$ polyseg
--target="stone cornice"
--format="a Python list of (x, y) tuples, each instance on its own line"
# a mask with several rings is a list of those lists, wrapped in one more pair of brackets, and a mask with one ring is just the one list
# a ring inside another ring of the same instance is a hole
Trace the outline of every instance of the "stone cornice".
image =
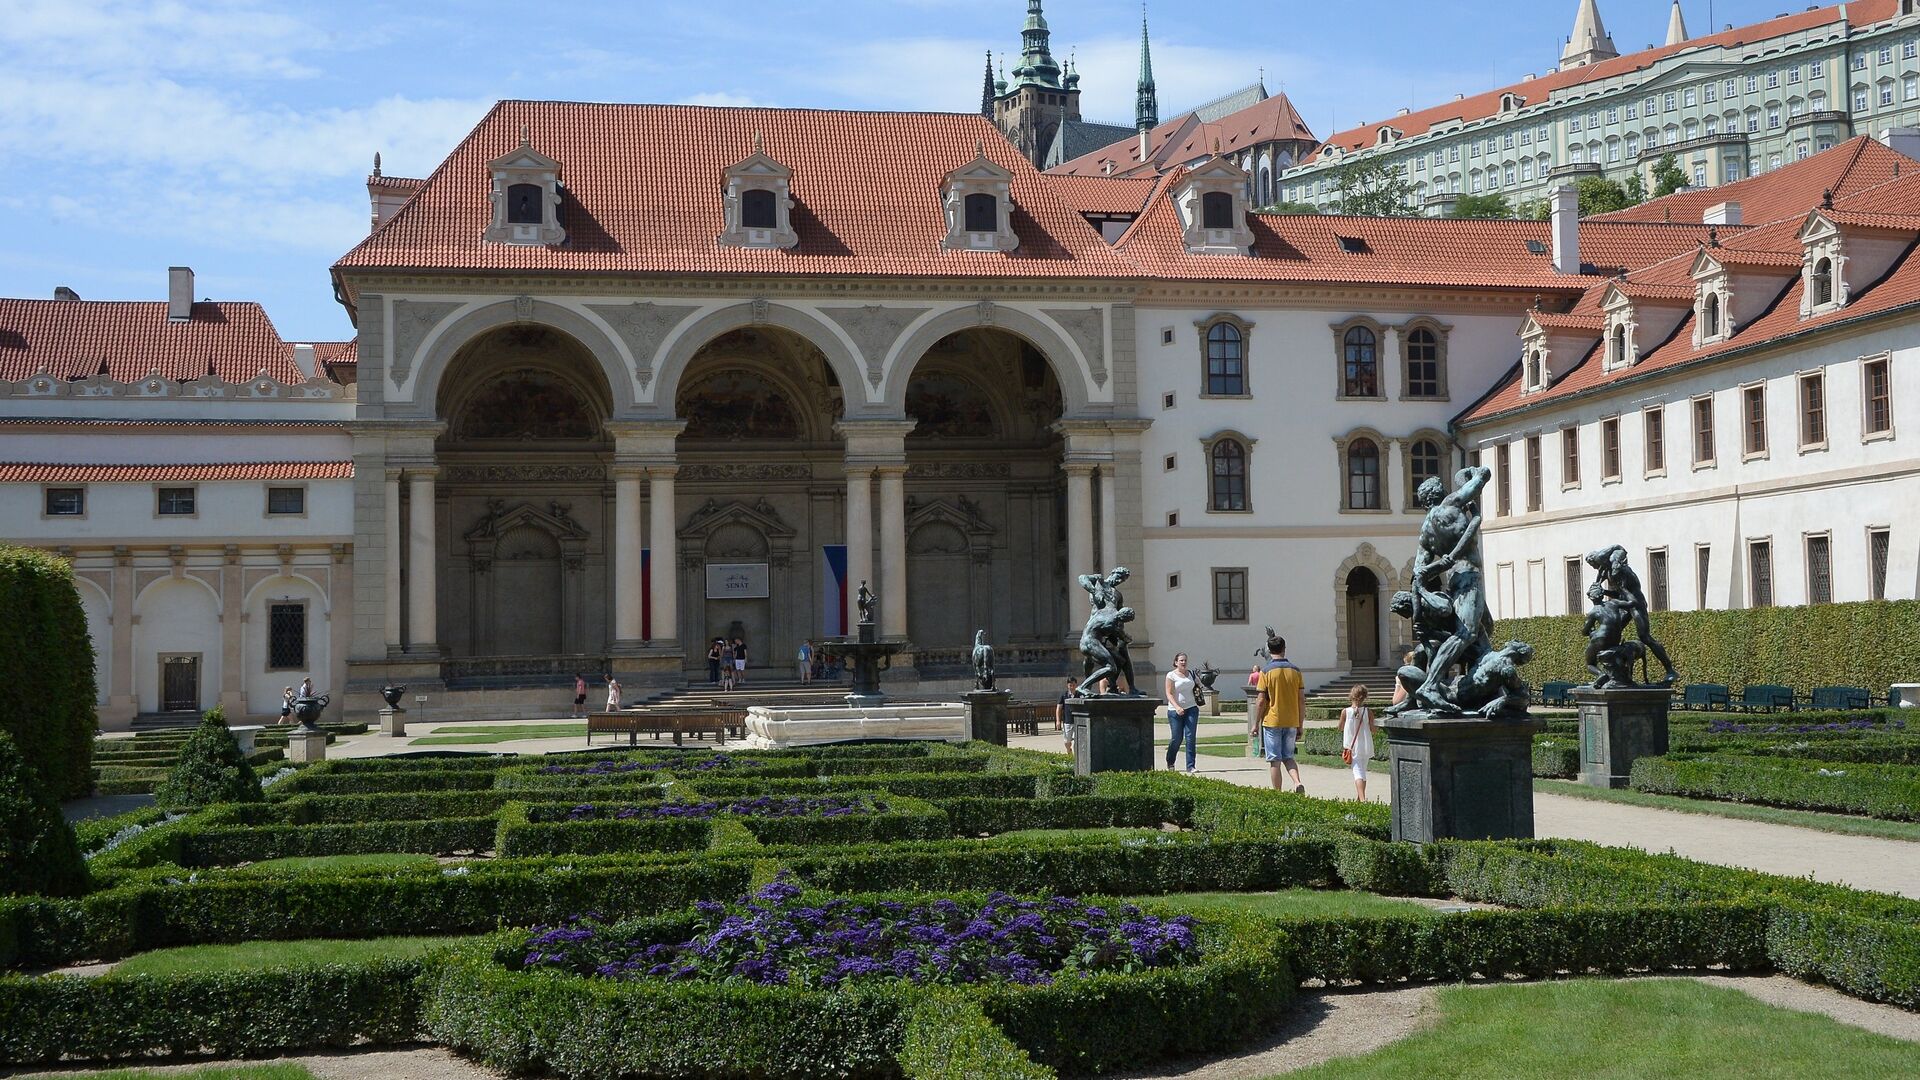
[(442, 294), (561, 293), (601, 297), (638, 297), (667, 296), (722, 299), (758, 296), (834, 300), (875, 298), (979, 300), (984, 297), (1005, 301), (1028, 299), (1044, 301), (1070, 297), (1099, 302), (1127, 303), (1143, 284), (1140, 280), (1104, 278), (992, 278), (832, 277), (765, 274), (724, 277), (713, 276), (561, 273), (536, 274), (514, 271), (443, 272), (394, 270), (351, 271), (348, 280), (354, 293), (385, 295), (413, 292)]

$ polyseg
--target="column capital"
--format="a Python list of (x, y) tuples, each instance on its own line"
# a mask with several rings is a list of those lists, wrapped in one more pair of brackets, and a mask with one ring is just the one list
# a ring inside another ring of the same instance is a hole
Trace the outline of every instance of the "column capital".
[(1070, 477), (1090, 479), (1097, 468), (1101, 463), (1095, 460), (1069, 459), (1063, 463), (1062, 468)]
[(403, 465), (404, 476), (409, 482), (428, 481), (435, 481), (442, 471), (438, 465), (410, 465)]
[(918, 425), (918, 420), (902, 419), (898, 420), (878, 420), (838, 421), (834, 426), (834, 431), (845, 443), (844, 455), (848, 462), (863, 462), (877, 464), (890, 464), (905, 461), (905, 439)]
[(686, 429), (687, 421), (678, 419), (664, 420), (614, 420), (604, 426), (614, 441), (616, 464), (643, 463), (659, 460), (672, 461), (676, 455), (676, 438)]
[(864, 477), (870, 480), (880, 467), (875, 463), (848, 460), (843, 466), (844, 473), (850, 479)]
[(678, 464), (648, 464), (644, 467), (647, 476), (654, 481), (672, 481), (680, 470)]
[(904, 476), (909, 468), (908, 463), (903, 460), (895, 462), (876, 462), (869, 467), (876, 476), (882, 477), (895, 475)]
[(384, 481), (391, 483), (398, 483), (403, 477), (403, 469), (396, 467), (387, 467), (382, 470)]

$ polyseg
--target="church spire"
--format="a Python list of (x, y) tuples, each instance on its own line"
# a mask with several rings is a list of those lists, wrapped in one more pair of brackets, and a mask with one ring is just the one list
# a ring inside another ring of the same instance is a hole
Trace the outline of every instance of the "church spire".
[(1050, 31), (1042, 9), (1042, 0), (1028, 0), (1028, 15), (1022, 31), (1022, 57), (1020, 65), (1014, 70), (1014, 86), (1033, 84), (1055, 88), (1061, 87), (1061, 68), (1050, 52)]
[(1157, 95), (1152, 68), (1146, 11), (1146, 5), (1142, 3), (1142, 26), (1140, 56), (1140, 69), (1137, 84), (1136, 111), (1136, 130), (1144, 132), (1158, 126)]
[(1686, 26), (1680, 0), (1673, 0), (1665, 45), (1670, 46), (1681, 44), (1689, 40), (1689, 36)]
[(996, 96), (994, 79), (993, 54), (989, 49), (986, 54), (985, 69), (981, 107), (981, 114), (990, 119), (994, 117), (994, 100)]
[(1599, 12), (1596, 0), (1581, 0), (1572, 34), (1569, 38), (1561, 59), (1561, 68), (1584, 66), (1616, 57), (1620, 55), (1605, 27)]

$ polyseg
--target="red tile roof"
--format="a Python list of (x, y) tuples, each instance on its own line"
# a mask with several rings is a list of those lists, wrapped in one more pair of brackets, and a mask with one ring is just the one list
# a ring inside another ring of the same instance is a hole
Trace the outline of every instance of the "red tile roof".
[(73, 380), (105, 373), (117, 381), (133, 382), (157, 371), (168, 379), (189, 380), (213, 374), (229, 382), (245, 382), (264, 374), (284, 383), (305, 382), (292, 360), (291, 351), (259, 304), (250, 302), (203, 302), (192, 304), (190, 320), (170, 322), (167, 302), (0, 299), (0, 379), (21, 380), (44, 371)]
[(1194, 112), (1183, 113), (1155, 127), (1149, 135), (1149, 161), (1141, 163), (1137, 137), (1123, 139), (1049, 169), (1053, 175), (1101, 176), (1111, 173), (1126, 176), (1150, 175), (1218, 152), (1230, 155), (1262, 143), (1293, 141), (1318, 145), (1316, 137), (1285, 94), (1277, 94), (1213, 122), (1202, 121)]
[(418, 191), (426, 185), (427, 180), (423, 178), (407, 178), (372, 174), (367, 177), (367, 184), (370, 189), (385, 189), (409, 195)]
[(183, 481), (237, 481), (335, 479), (350, 479), (353, 474), (352, 461), (328, 462), (217, 463), (213, 464), (128, 464), (0, 463), (0, 483), (129, 483)]
[(1892, 180), (1902, 166), (1911, 173), (1920, 165), (1870, 137), (1862, 136), (1782, 168), (1728, 184), (1657, 198), (1624, 210), (1596, 216), (1593, 220), (1653, 222), (1666, 221), (1699, 223), (1706, 209), (1727, 202), (1740, 204), (1743, 224), (1759, 225), (1789, 217), (1803, 217), (1830, 190), (1838, 200)]
[(1139, 213), (1156, 186), (1156, 179), (1150, 176), (1140, 177), (1072, 176), (1044, 173), (1047, 181), (1069, 205), (1083, 214), (1127, 215)]
[(1423, 134), (1438, 125), (1453, 121), (1472, 122), (1499, 115), (1503, 95), (1513, 93), (1530, 106), (1548, 101), (1555, 90), (1602, 82), (1648, 68), (1659, 61), (1680, 53), (1709, 46), (1736, 46), (1823, 27), (1841, 20), (1843, 6), (1853, 27), (1869, 25), (1895, 17), (1899, 0), (1855, 0), (1848, 4), (1783, 15), (1759, 23), (1693, 39), (1680, 44), (1635, 52), (1587, 66), (1570, 68), (1403, 115), (1349, 129), (1330, 136), (1325, 144), (1352, 151), (1376, 146), (1381, 127), (1392, 127), (1407, 137)]
[(1587, 330), (1597, 334), (1604, 329), (1605, 317), (1597, 313), (1574, 312), (1560, 313), (1541, 311), (1533, 311), (1528, 314), (1534, 323), (1546, 329)]
[[(1135, 273), (987, 119), (978, 115), (506, 101), (498, 103), (394, 217), (341, 259), (335, 271), (368, 268), (582, 272), (1099, 278)], [(533, 148), (561, 162), (567, 243), (552, 248), (482, 242), (490, 216), (488, 163), (520, 145), (521, 129), (530, 129)], [(768, 154), (792, 169), (793, 222), (800, 244), (789, 250), (721, 247), (723, 171), (751, 154), (759, 137)], [(941, 250), (945, 231), (940, 189), (944, 175), (973, 161), (979, 149), (1013, 175), (1013, 227), (1020, 245), (1014, 252)]]

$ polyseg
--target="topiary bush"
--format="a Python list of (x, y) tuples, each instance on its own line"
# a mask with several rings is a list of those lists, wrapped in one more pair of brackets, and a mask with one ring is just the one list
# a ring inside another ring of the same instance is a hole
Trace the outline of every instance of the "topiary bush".
[(91, 754), (97, 725), (94, 651), (69, 562), (42, 551), (0, 545), (0, 683), (7, 691), (0, 695), (0, 731), (12, 736), (24, 756), (56, 799), (84, 797), (92, 789)]
[(163, 782), (155, 788), (158, 805), (170, 808), (211, 805), (217, 803), (255, 803), (265, 801), (258, 779), (226, 725), (223, 710), (217, 706), (207, 712), (182, 749), (178, 760)]
[(87, 891), (89, 876), (73, 831), (44, 786), (39, 782), (12, 739), (0, 731), (0, 894), (78, 895)]

